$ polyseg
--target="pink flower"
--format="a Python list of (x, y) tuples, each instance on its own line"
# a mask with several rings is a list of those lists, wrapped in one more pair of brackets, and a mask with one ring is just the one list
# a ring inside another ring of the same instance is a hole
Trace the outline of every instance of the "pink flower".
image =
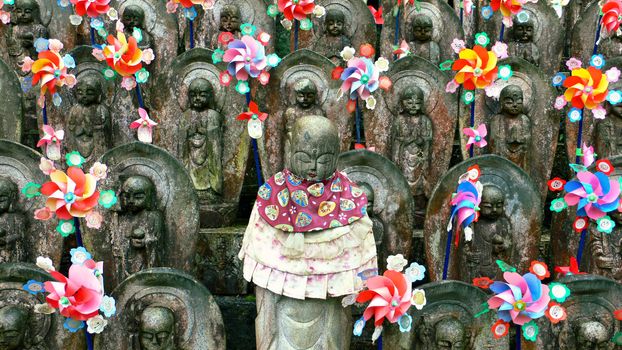
[[(10, 22), (10, 12), (8, 12), (0, 10), (0, 20), (3, 24), (9, 24)], [(3, 3), (0, 3), (0, 9), (2, 8)]]
[(224, 71), (220, 73), (219, 78), (221, 85), (227, 87), (229, 86), (232, 80), (232, 76), (226, 71)]
[(104, 55), (102, 50), (100, 49), (95, 49), (95, 47), (92, 51), (92, 55), (98, 60), (100, 61), (104, 61), (106, 59)]
[(22, 73), (23, 72), (30, 72), (33, 64), (35, 62), (28, 56), (26, 56), (23, 60), (21, 66)]
[(386, 317), (391, 323), (396, 323), (400, 317), (406, 313), (411, 305), (411, 299), (412, 293), (411, 284), (403, 274), (392, 270), (386, 270), (382, 276), (375, 276), (368, 279), (366, 283), (368, 290), (361, 291), (355, 300), (359, 303), (363, 303), (371, 301), (364, 312), (363, 317), (367, 322), (374, 315), (375, 322), (375, 326), (381, 326)]
[(466, 47), (464, 41), (456, 38), (454, 38), (453, 43), (452, 41), (451, 46), (453, 50), (456, 54), (459, 54), (460, 51)]
[(167, 13), (175, 13), (178, 7), (178, 3), (173, 2), (175, 1), (169, 0), (166, 4)]
[(503, 59), (508, 57), (508, 53), (507, 52), (508, 48), (508, 44), (498, 41), (492, 46), (491, 50), (496, 54), (499, 59)]
[(606, 77), (607, 75), (607, 80), (611, 83), (617, 82), (619, 78), (621, 73), (619, 69), (617, 67), (613, 67), (611, 68), (605, 72)]
[(264, 71), (258, 77), (260, 83), (265, 86), (266, 85), (269, 83), (270, 75), (268, 72)]
[(88, 214), (87, 214), (85, 218), (87, 227), (95, 229), (100, 229), (103, 221), (103, 217), (102, 216), (99, 212), (95, 211), (92, 211)]
[(46, 150), (46, 154), (49, 159), (54, 160), (59, 160), (61, 151), (61, 142), (64, 137), (64, 131), (62, 130), (55, 131), (50, 125), (43, 125), (42, 128), (44, 135), (39, 141), (36, 146), (39, 147), (45, 146)]
[(486, 124), (481, 124), (476, 128), (464, 128), (463, 133), (468, 136), (467, 149), (473, 144), (481, 149), (487, 145), (487, 140), (486, 142), (485, 138), (487, 134)]
[(142, 108), (139, 108), (139, 112), (140, 118), (134, 121), (130, 124), (130, 128), (134, 129), (138, 129), (137, 133), (139, 141), (147, 143), (152, 143), (152, 129), (157, 123), (150, 119), (148, 115), (146, 110)]
[(123, 77), (122, 81), (121, 86), (128, 91), (130, 91), (136, 87), (136, 81), (134, 77), (133, 76), (129, 76), (127, 77)]
[(149, 49), (143, 50), (142, 55), (143, 53), (142, 60), (145, 64), (150, 64), (155, 58), (155, 56), (152, 49), (150, 47)]
[(63, 48), (64, 46), (62, 42), (56, 39), (49, 39), (48, 44), (49, 50), (59, 53)]
[(484, 89), (487, 96), (490, 97), (491, 97), (497, 100), (499, 99), (500, 93), (502, 89), (500, 85), (496, 83), (493, 83)]
[(582, 62), (579, 60), (575, 58), (571, 58), (566, 62), (566, 66), (567, 66), (569, 70), (572, 70), (583, 67), (582, 66)]
[(605, 119), (607, 113), (605, 108), (601, 105), (599, 105), (594, 109), (592, 110), (592, 114), (595, 119)]
[(449, 93), (454, 93), (460, 85), (458, 84), (452, 79), (451, 82), (450, 80), (446, 86), (445, 91)]
[(47, 208), (48, 207), (42, 207), (44, 208), (36, 209), (34, 212), (34, 219), (42, 221), (46, 221), (54, 217), (54, 213)]
[(566, 106), (567, 102), (564, 96), (558, 96), (556, 99), (554, 104), (554, 108), (560, 110), (564, 108)]
[(92, 175), (98, 180), (102, 180), (106, 178), (107, 176), (107, 171), (108, 169), (106, 165), (99, 162), (97, 162), (90, 168), (89, 173)]
[(51, 172), (55, 170), (54, 162), (44, 157), (41, 157), (40, 162), (39, 168), (44, 174), (50, 176)]
[(228, 48), (223, 57), (223, 61), (229, 63), (228, 68), (228, 72), (239, 80), (248, 80), (249, 76), (255, 79), (267, 66), (267, 61), (264, 46), (258, 41), (250, 36), (246, 35), (240, 40), (234, 40), (228, 44)]

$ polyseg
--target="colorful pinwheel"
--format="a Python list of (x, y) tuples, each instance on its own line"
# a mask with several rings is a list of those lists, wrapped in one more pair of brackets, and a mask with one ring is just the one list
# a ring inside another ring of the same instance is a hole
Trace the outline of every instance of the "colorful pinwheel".
[(228, 48), (224, 54), (223, 60), (228, 63), (228, 72), (239, 80), (247, 81), (249, 77), (255, 78), (258, 77), (263, 70), (267, 68), (268, 64), (265, 53), (264, 47), (261, 43), (251, 36), (245, 35), (239, 40), (234, 40), (228, 44)]
[(580, 272), (578, 262), (576, 258), (574, 257), (570, 257), (569, 266), (558, 266), (554, 268), (555, 272), (560, 273), (562, 277), (563, 276), (573, 275), (586, 274), (585, 272)]
[(139, 141), (147, 143), (152, 143), (153, 126), (159, 125), (150, 118), (146, 110), (142, 108), (139, 108), (139, 112), (140, 118), (134, 121), (130, 125), (130, 129), (137, 129), (137, 136)]
[(107, 13), (110, 8), (109, 4), (111, 0), (71, 0), (70, 2), (74, 5), (75, 13), (80, 16), (87, 15), (88, 17), (95, 18)]
[(473, 145), (478, 146), (476, 147), (482, 148), (486, 146), (488, 142), (484, 139), (487, 135), (487, 130), (485, 124), (481, 124), (476, 128), (463, 128), (463, 133), (468, 136), (467, 146), (466, 144), (467, 149)]
[(313, 13), (316, 5), (315, 6), (314, 0), (278, 0), (278, 10), (283, 13), (283, 15), (286, 19), (290, 21), (297, 20), (301, 21), (307, 18), (308, 15)]
[(490, 290), (496, 294), (488, 300), (488, 307), (494, 309), (498, 309), (497, 315), (502, 320), (506, 322), (512, 322), (517, 325), (523, 325), (533, 319), (543, 317), (550, 301), (549, 292), (549, 287), (543, 284), (537, 276), (531, 273), (528, 273), (522, 276), (515, 272), (504, 272), (503, 277), (506, 282), (495, 282), (490, 286)]
[[(477, 221), (478, 215), (479, 205), (481, 201), (481, 196), (483, 188), (482, 184), (476, 179), (472, 180), (460, 180), (456, 193), (453, 196), (451, 202), (452, 207), (449, 222), (447, 229), (449, 231), (453, 229), (453, 223), (456, 218), (458, 227), (458, 228), (462, 227), (464, 230), (466, 240), (470, 242), (473, 232), (469, 225), (475, 221)], [(458, 245), (460, 236), (459, 231), (456, 231), (455, 238), (455, 244)]]
[(70, 220), (76, 217), (84, 217), (98, 204), (99, 192), (96, 188), (97, 181), (91, 174), (85, 174), (79, 167), (69, 167), (66, 174), (60, 170), (53, 170), (50, 175), (50, 180), (42, 185), (40, 190), (43, 195), (47, 197), (46, 206), (50, 211), (55, 212), (58, 218), (62, 220)]
[(59, 106), (62, 100), (56, 89), (65, 85), (71, 88), (78, 82), (73, 74), (67, 74), (67, 69), (75, 67), (75, 62), (71, 55), (66, 55), (61, 58), (60, 52), (64, 46), (60, 41), (53, 39), (48, 40), (43, 38), (35, 40), (35, 46), (38, 51), (38, 59), (34, 61), (28, 57), (25, 58), (22, 67), (22, 71), (26, 72), (30, 71), (33, 73), (32, 86), (35, 86), (40, 83), (40, 95), (38, 101), (39, 106), (43, 108), (45, 101), (45, 96), (48, 91), (51, 94), (54, 105)]
[(394, 52), (393, 50), (393, 55), (396, 55), (398, 59), (408, 56), (410, 53), (410, 49), (408, 43), (404, 40), (403, 39), (399, 46), (393, 46)]
[(167, 9), (171, 13), (175, 11), (178, 5), (182, 5), (185, 9), (189, 9), (195, 5), (207, 6), (208, 7), (213, 6), (214, 1), (206, 0), (169, 0), (167, 4)]
[(604, 217), (607, 213), (617, 209), (620, 201), (620, 185), (618, 181), (610, 178), (605, 174), (601, 172), (592, 173), (588, 171), (582, 171), (577, 174), (577, 180), (569, 181), (565, 186), (566, 195), (564, 197), (564, 201), (570, 206), (577, 205), (577, 216), (587, 216), (594, 220)]
[(247, 120), (248, 122), (247, 129), (250, 136), (254, 139), (260, 139), (263, 135), (263, 122), (268, 118), (268, 113), (260, 112), (256, 102), (250, 101), (248, 108), (249, 110), (238, 115), (236, 119), (239, 120)]
[(403, 274), (393, 270), (386, 270), (382, 276), (376, 276), (371, 278), (366, 281), (367, 290), (360, 292), (356, 298), (356, 302), (361, 303), (370, 302), (363, 314), (364, 321), (367, 321), (374, 316), (374, 326), (381, 326), (385, 318), (392, 323), (396, 323), (400, 317), (406, 313), (411, 305), (412, 290), (411, 284)]
[(109, 35), (107, 39), (108, 43), (109, 44), (104, 47), (102, 52), (109, 67), (112, 68), (115, 72), (124, 77), (128, 77), (133, 75), (139, 71), (142, 67), (142, 50), (138, 48), (138, 43), (135, 37), (131, 36), (128, 40), (122, 31), (118, 31), (116, 37)]
[(497, 64), (497, 55), (493, 52), (479, 45), (475, 45), (473, 49), (463, 48), (459, 54), (459, 59), (454, 62), (451, 69), (456, 72), (454, 79), (455, 83), (463, 85), (466, 90), (483, 89), (494, 83), (497, 76), (498, 69)]
[(388, 70), (388, 61), (381, 56), (375, 63), (370, 59), (366, 57), (353, 57), (354, 50), (348, 51), (348, 46), (342, 52), (342, 56), (347, 62), (347, 66), (341, 73), (339, 79), (343, 81), (339, 92), (348, 95), (349, 101), (347, 107), (350, 112), (354, 112), (357, 98), (364, 100), (368, 109), (374, 109), (376, 104), (376, 100), (372, 95), (379, 87), (386, 91), (391, 87), (391, 82), (389, 78), (384, 76), (380, 77), (380, 73)]
[(38, 142), (36, 146), (39, 147), (45, 146), (46, 150), (46, 154), (49, 159), (54, 160), (59, 160), (61, 157), (61, 142), (64, 137), (64, 131), (62, 130), (55, 131), (54, 128), (49, 125), (43, 125), (42, 128), (44, 135)]
[(603, 5), (601, 10), (602, 16), (602, 27), (610, 34), (615, 33), (619, 28), (622, 21), (622, 0), (607, 0)]
[(368, 6), (369, 9), (374, 19), (376, 25), (380, 25), (384, 24), (383, 10), (381, 5), (377, 10), (376, 8), (372, 6)]

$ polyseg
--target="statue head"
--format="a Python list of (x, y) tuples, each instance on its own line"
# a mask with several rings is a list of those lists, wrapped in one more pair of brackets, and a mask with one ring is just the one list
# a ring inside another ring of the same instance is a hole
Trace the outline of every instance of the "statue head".
[(452, 318), (447, 318), (438, 322), (435, 326), (435, 349), (440, 350), (460, 350), (465, 349), (465, 330), (463, 325), (459, 320)]
[(0, 176), (0, 214), (10, 212), (14, 204), (18, 197), (18, 187), (13, 181), (8, 178)]
[(175, 347), (175, 317), (172, 311), (166, 307), (156, 306), (147, 306), (140, 315), (139, 326), (141, 350), (173, 350)]
[(121, 20), (126, 30), (132, 31), (134, 27), (144, 30), (144, 25), (145, 15), (144, 11), (140, 6), (134, 5), (128, 5), (123, 12)]
[(399, 96), (401, 111), (411, 116), (417, 116), (421, 114), (424, 109), (424, 94), (422, 89), (414, 85), (411, 85), (402, 90)]
[(78, 81), (76, 91), (76, 98), (79, 104), (85, 106), (89, 106), (101, 103), (102, 99), (103, 90), (101, 82), (97, 77), (91, 74), (87, 74), (89, 75), (85, 75)]
[(524, 113), (523, 94), (522, 90), (519, 86), (515, 85), (508, 85), (501, 90), (500, 97), (501, 111), (505, 116), (514, 117), (520, 115)]
[(340, 10), (333, 8), (328, 9), (325, 15), (325, 29), (327, 33), (331, 36), (339, 36), (344, 35), (345, 23), (346, 19), (345, 18), (345, 14)]
[(295, 83), (294, 88), (296, 95), (296, 101), (297, 105), (304, 109), (310, 108), (316, 104), (317, 100), (317, 88), (313, 81), (307, 78), (303, 78)]
[(529, 19), (523, 22), (517, 21), (519, 20), (514, 21), (513, 28), (512, 32), (514, 41), (524, 43), (533, 42), (534, 29), (534, 25), (533, 20)]
[(129, 177), (123, 182), (120, 193), (121, 205), (122, 210), (134, 214), (138, 213), (145, 210), (152, 210), (155, 206), (155, 187), (152, 181), (147, 177), (140, 175), (134, 175)]
[(484, 185), (482, 193), (482, 197), (480, 205), (480, 210), (481, 218), (489, 220), (495, 220), (503, 216), (504, 214), (505, 197), (501, 189), (495, 185)]
[(15, 2), (14, 9), (11, 15), (11, 18), (14, 23), (18, 25), (27, 25), (32, 24), (41, 23), (39, 4), (36, 0), (16, 0)]
[(576, 336), (577, 344), (577, 350), (594, 350), (609, 349), (609, 338), (610, 340), (609, 332), (605, 326), (601, 323), (596, 321), (587, 321), (579, 324)]
[(334, 124), (326, 118), (321, 116), (305, 116), (297, 120), (293, 128), (292, 135), (290, 161), (292, 173), (297, 176), (310, 181), (321, 181), (327, 179), (332, 176), (336, 169), (337, 158), (340, 152), (340, 141), (338, 131)]
[(413, 20), (412, 27), (413, 25), (413, 36), (415, 41), (421, 43), (429, 42), (432, 40), (433, 30), (433, 21), (429, 16), (425, 15), (417, 15)]
[(21, 350), (25, 348), (26, 337), (26, 333), (29, 327), (28, 323), (30, 314), (28, 310), (21, 306), (9, 305), (0, 309), (0, 348), (6, 350)]
[(207, 80), (203, 78), (198, 78), (193, 80), (189, 87), (188, 91), (189, 97), (189, 105), (192, 110), (199, 111), (204, 111), (210, 108), (211, 102), (212, 104), (214, 94), (214, 90), (212, 84)]
[(229, 32), (234, 33), (240, 31), (241, 21), (241, 13), (239, 7), (233, 4), (228, 4), (222, 7), (220, 18), (220, 25), (219, 30), (222, 32)]

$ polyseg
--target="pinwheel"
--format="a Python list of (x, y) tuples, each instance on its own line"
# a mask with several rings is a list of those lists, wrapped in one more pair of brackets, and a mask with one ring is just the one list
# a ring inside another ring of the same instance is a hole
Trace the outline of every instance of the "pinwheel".
[(399, 46), (396, 45), (392, 48), (394, 48), (393, 55), (396, 55), (398, 60), (399, 59), (408, 56), (410, 53), (410, 49), (408, 43), (404, 40), (403, 39)]
[(464, 128), (462, 132), (468, 136), (467, 149), (473, 145), (478, 146), (476, 147), (482, 148), (486, 146), (488, 142), (484, 139), (487, 135), (487, 130), (485, 124), (481, 124), (476, 128)]
[[(447, 229), (448, 231), (452, 230), (454, 219), (457, 219), (457, 224), (459, 228), (461, 227), (464, 229), (466, 241), (470, 241), (473, 233), (469, 225), (477, 220), (479, 207), (481, 200), (482, 186), (480, 182), (462, 181), (458, 186), (456, 192), (451, 201), (452, 208), (448, 226)], [(455, 244), (458, 245), (460, 236), (457, 230), (455, 240)]]
[(77, 82), (75, 76), (71, 74), (67, 74), (67, 68), (75, 67), (75, 62), (71, 56), (67, 55), (61, 57), (59, 52), (63, 46), (58, 40), (49, 40), (41, 39), (48, 50), (39, 51), (37, 60), (33, 62), (30, 58), (24, 60), (25, 64), (21, 69), (25, 71), (30, 70), (33, 74), (32, 87), (40, 83), (40, 95), (38, 101), (39, 106), (43, 107), (45, 100), (45, 95), (48, 91), (52, 95), (54, 105), (59, 106), (62, 100), (57, 93), (56, 88), (66, 85), (72, 88)]
[(376, 25), (380, 25), (384, 24), (384, 22), (382, 6), (380, 6), (377, 10), (376, 8), (372, 6), (368, 6), (369, 9), (374, 19)]
[(350, 99), (355, 99), (359, 97), (364, 100), (368, 99), (371, 95), (379, 86), (379, 71), (375, 69), (373, 62), (367, 58), (354, 57), (348, 61), (347, 67), (343, 72), (340, 78), (342, 80), (341, 91), (348, 94)]
[(360, 292), (356, 298), (356, 302), (361, 303), (370, 302), (363, 314), (363, 318), (366, 322), (374, 316), (374, 323), (376, 327), (381, 326), (385, 318), (392, 323), (398, 322), (399, 318), (407, 312), (411, 305), (412, 291), (411, 284), (403, 274), (393, 270), (386, 270), (382, 276), (377, 276), (370, 278), (366, 281), (367, 290)]
[(122, 31), (118, 31), (116, 37), (109, 35), (107, 39), (108, 43), (103, 49), (102, 53), (108, 66), (123, 77), (130, 77), (138, 72), (142, 68), (143, 58), (143, 54), (142, 50), (138, 48), (138, 44), (136, 38), (132, 36), (128, 40)]
[(233, 40), (228, 45), (228, 49), (224, 52), (223, 61), (229, 63), (228, 68), (228, 72), (239, 80), (247, 81), (249, 77), (255, 78), (259, 76), (263, 70), (268, 67), (268, 61), (266, 57), (264, 47), (261, 43), (251, 36), (245, 35), (239, 40)]
[(594, 220), (604, 217), (607, 213), (617, 209), (620, 201), (620, 185), (618, 181), (610, 178), (605, 174), (601, 172), (592, 173), (588, 171), (582, 171), (577, 174), (577, 180), (569, 181), (564, 188), (567, 193), (564, 197), (564, 201), (570, 206), (577, 205), (577, 216), (587, 216)]
[(582, 149), (582, 160), (583, 166), (588, 167), (594, 163), (595, 159), (595, 155), (593, 146), (589, 146), (589, 147), (584, 143), (583, 142)]
[(54, 160), (59, 160), (61, 157), (61, 142), (64, 137), (64, 131), (62, 130), (55, 131), (54, 128), (49, 125), (43, 125), (42, 128), (44, 135), (38, 142), (36, 146), (39, 147), (45, 146), (46, 150), (46, 154), (49, 159)]
[(566, 89), (564, 96), (566, 101), (571, 103), (574, 108), (581, 109), (585, 108), (590, 109), (596, 109), (607, 97), (609, 83), (606, 76), (602, 73), (600, 69), (591, 66), (586, 69), (580, 67), (572, 70), (571, 76), (564, 80), (563, 85)]
[(615, 33), (619, 29), (622, 18), (622, 0), (607, 0), (602, 7), (602, 27), (610, 34)]
[(84, 217), (98, 204), (99, 192), (96, 188), (97, 180), (90, 174), (85, 174), (79, 167), (69, 167), (66, 174), (60, 170), (55, 170), (50, 173), (50, 181), (43, 184), (40, 189), (41, 194), (47, 197), (46, 206), (50, 211), (55, 212), (58, 218), (62, 220), (69, 220), (75, 217)]
[(524, 0), (492, 0), (490, 4), (491, 7), (494, 12), (500, 11), (503, 17), (503, 22), (505, 26), (510, 27), (513, 25), (512, 16), (518, 14), (522, 10), (522, 6), (528, 1)]
[(109, 4), (111, 0), (71, 0), (71, 4), (73, 4), (75, 11), (77, 15), (82, 16), (86, 14), (88, 17), (95, 18), (107, 13), (110, 8)]
[(570, 257), (569, 266), (558, 266), (554, 268), (555, 272), (559, 273), (563, 276), (573, 275), (586, 274), (585, 272), (580, 272), (577, 259), (574, 257)]
[(236, 120), (247, 120), (248, 122), (247, 128), (249, 134), (253, 139), (257, 139), (262, 137), (263, 133), (263, 122), (268, 118), (268, 113), (260, 112), (256, 103), (251, 101), (248, 107), (249, 111), (244, 112), (237, 116)]
[(498, 71), (497, 62), (497, 56), (493, 51), (489, 51), (484, 47), (476, 44), (473, 49), (465, 48), (460, 51), (459, 55), (459, 59), (454, 62), (451, 68), (456, 74), (453, 80), (455, 83), (460, 84), (467, 90), (483, 89), (493, 84), (497, 76)]
[(315, 5), (314, 0), (278, 0), (278, 10), (283, 13), (283, 15), (286, 19), (290, 21), (297, 20), (301, 21), (307, 18), (308, 15), (314, 12)]
[(549, 286), (543, 284), (537, 276), (531, 273), (528, 273), (522, 276), (515, 272), (504, 272), (503, 277), (506, 282), (495, 282), (490, 286), (490, 290), (496, 294), (488, 300), (488, 306), (492, 309), (498, 309), (497, 314), (500, 319), (506, 322), (512, 322), (517, 325), (523, 325), (533, 319), (543, 317), (550, 301), (549, 292)]
[(130, 125), (130, 129), (137, 129), (137, 136), (140, 142), (151, 143), (152, 141), (153, 127), (159, 124), (150, 119), (148, 114), (146, 110), (142, 108), (139, 108), (139, 112), (140, 118), (134, 121)]

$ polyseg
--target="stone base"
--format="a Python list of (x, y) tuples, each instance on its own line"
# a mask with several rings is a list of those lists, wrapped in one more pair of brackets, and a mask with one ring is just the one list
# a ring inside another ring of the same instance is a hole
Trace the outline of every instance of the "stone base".
[(225, 327), (225, 331), (227, 335), (227, 350), (244, 350), (255, 349), (256, 345), (255, 336), (256, 305), (254, 296), (241, 297), (221, 296), (214, 296), (219, 307), (222, 315)]
[(231, 226), (236, 219), (238, 207), (237, 203), (215, 203), (211, 200), (207, 198), (202, 198), (203, 196), (199, 195), (200, 211), (200, 228), (216, 228), (220, 227)]

